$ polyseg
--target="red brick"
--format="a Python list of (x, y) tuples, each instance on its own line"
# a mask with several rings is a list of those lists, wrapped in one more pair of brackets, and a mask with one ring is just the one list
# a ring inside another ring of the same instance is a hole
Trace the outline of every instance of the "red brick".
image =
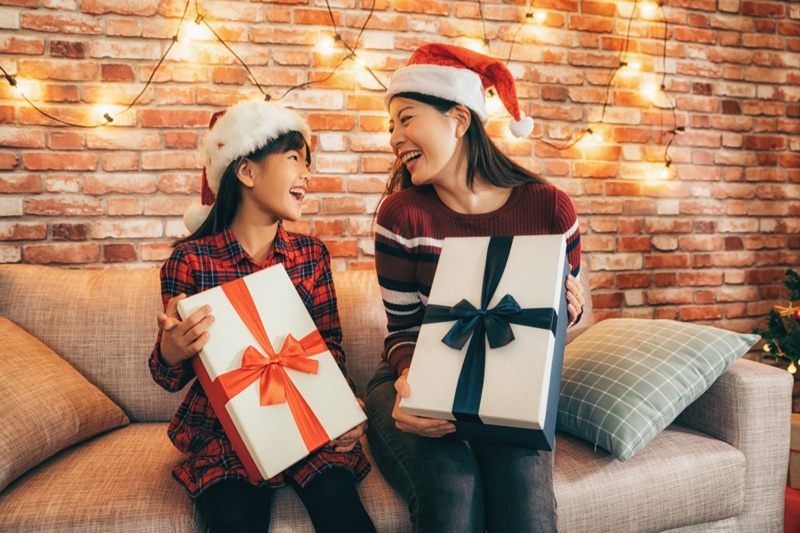
[(669, 253), (671, 254), (645, 255), (645, 268), (650, 269), (667, 269), (684, 268), (689, 266), (689, 254), (683, 254)]
[(13, 222), (0, 222), (0, 241), (36, 240), (41, 240), (46, 238), (47, 234), (47, 227), (45, 223)]
[(88, 237), (88, 228), (87, 224), (81, 223), (54, 223), (52, 226), (52, 238), (56, 241), (85, 241)]
[(134, 152), (120, 152), (118, 153), (108, 153), (103, 156), (103, 170), (108, 172), (115, 171), (122, 171), (139, 170), (139, 154)]
[(332, 257), (358, 257), (357, 241), (353, 240), (339, 241), (335, 241), (325, 240), (324, 242)]
[(344, 192), (345, 188), (344, 179), (339, 177), (312, 177), (308, 183), (308, 188), (309, 192)]
[(166, 132), (164, 135), (164, 144), (165, 148), (186, 148), (193, 149), (198, 147), (198, 134), (193, 132), (183, 132), (179, 131), (177, 132)]
[(347, 131), (352, 130), (355, 124), (355, 117), (351, 114), (343, 114), (309, 113), (308, 118), (309, 127), (314, 131)]
[(379, 178), (361, 178), (351, 177), (348, 181), (348, 192), (353, 193), (370, 193), (379, 194), (384, 191), (386, 184), (386, 180)]
[(92, 263), (97, 262), (99, 258), (99, 248), (97, 244), (89, 243), (83, 243), (79, 244), (47, 244), (23, 246), (22, 252), (24, 261), (28, 263), (41, 264), (69, 264)]
[(314, 221), (314, 235), (321, 236), (335, 236), (337, 237), (345, 235), (346, 231), (346, 219), (333, 219), (329, 220), (323, 219), (318, 219)]
[(103, 262), (133, 262), (137, 260), (138, 256), (135, 247), (130, 244), (109, 244), (103, 246)]
[(30, 215), (55, 216), (94, 216), (103, 214), (103, 207), (101, 202), (95, 199), (75, 197), (77, 198), (27, 198), (25, 201), (25, 214)]
[(205, 128), (208, 126), (211, 114), (211, 111), (188, 110), (150, 109), (144, 109), (139, 112), (141, 119), (141, 123), (142, 127), (166, 128), (196, 128), (200, 127)]
[(94, 171), (97, 167), (97, 157), (92, 154), (83, 153), (28, 152), (23, 153), (22, 160), (23, 167), (29, 170), (75, 170)]
[(688, 306), (680, 308), (679, 313), (680, 319), (687, 321), (710, 320), (718, 319), (722, 318), (722, 306), (716, 305), (710, 305), (708, 306)]
[(42, 189), (41, 177), (36, 174), (13, 175), (5, 174), (0, 174), (0, 193), (40, 193)]
[(643, 272), (641, 273), (621, 273), (616, 275), (616, 286), (620, 289), (639, 288), (648, 287), (653, 279), (650, 273)]
[(180, 197), (170, 196), (168, 197), (149, 197), (144, 199), (144, 215), (153, 216), (182, 216), (186, 211), (190, 205), (197, 200), (191, 197)]
[(20, 60), (18, 72), (21, 77), (37, 79), (49, 79), (74, 81), (90, 81), (95, 79), (97, 75), (97, 65), (92, 62), (79, 62), (64, 60), (51, 60), (46, 61), (40, 60)]
[(54, 15), (46, 13), (36, 13), (24, 12), (20, 14), (20, 25), (23, 29), (27, 29), (55, 34), (66, 33), (85, 35), (97, 35), (102, 34), (102, 28), (101, 21), (97, 18), (85, 15), (72, 15), (68, 14), (60, 15)]
[(322, 199), (322, 214), (329, 215), (356, 214), (362, 214), (365, 212), (365, 208), (362, 198), (350, 196), (348, 197), (337, 197), (339, 198), (330, 197)]
[(646, 291), (646, 300), (649, 305), (676, 304), (689, 304), (693, 302), (693, 291), (690, 289), (677, 289), (671, 288), (669, 289), (655, 289)]
[(116, 197), (107, 199), (107, 212), (109, 216), (134, 216), (142, 214), (143, 211), (141, 201), (137, 198)]
[(7, 54), (34, 55), (44, 55), (44, 40), (40, 39), (23, 38), (17, 37), (9, 36), (0, 39), (0, 52)]
[(80, 133), (74, 132), (53, 132), (49, 134), (49, 148), (56, 150), (79, 150), (83, 149), (83, 137)]
[(718, 286), (723, 284), (723, 273), (720, 271), (691, 271), (689, 272), (682, 272), (678, 273), (678, 286)]
[(29, 148), (45, 148), (45, 132), (38, 129), (26, 128), (6, 128), (0, 129), (0, 147)]
[(127, 81), (135, 81), (135, 74), (132, 66), (127, 64), (101, 64), (101, 80), (104, 81), (120, 82)]
[(44, 87), (43, 99), (48, 102), (76, 102), (80, 101), (79, 87), (76, 85), (46, 84)]
[(622, 252), (650, 251), (651, 245), (649, 237), (617, 237), (617, 251)]
[(0, 152), (0, 170), (11, 170), (17, 167), (18, 161), (16, 155), (11, 153), (6, 153)]
[(157, 188), (152, 176), (148, 174), (138, 175), (120, 174), (116, 175), (106, 174), (92, 174), (84, 177), (84, 184), (83, 189), (86, 194), (97, 195), (102, 195), (111, 192), (127, 194), (136, 193), (141, 193), (145, 194), (155, 192)]

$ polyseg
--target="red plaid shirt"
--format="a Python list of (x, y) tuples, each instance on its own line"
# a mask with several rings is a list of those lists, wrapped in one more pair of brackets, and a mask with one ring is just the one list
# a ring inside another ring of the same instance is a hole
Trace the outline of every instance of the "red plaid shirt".
[[(330, 265), (330, 257), (323, 243), (314, 237), (287, 232), (281, 225), (278, 229), (273, 249), (263, 263), (257, 263), (244, 250), (229, 229), (215, 235), (178, 245), (161, 269), (162, 299), (165, 309), (170, 298), (182, 293), (192, 295), (277, 264), (282, 263), (338, 365), (353, 390), (354, 386), (345, 370), (345, 356), (341, 346), (342, 335)], [(361, 480), (371, 469), (359, 443), (350, 453), (337, 453), (328, 445), (269, 480), (251, 480), (246, 473), (199, 382), (195, 380), (169, 426), (168, 435), (173, 443), (186, 457), (173, 468), (173, 476), (186, 487), (191, 497), (195, 498), (215, 482), (226, 479), (243, 479), (262, 487), (278, 488), (287, 484), (287, 476), (303, 487), (322, 471), (336, 467), (348, 469), (355, 479)], [(160, 332), (149, 361), (150, 371), (155, 381), (169, 392), (179, 391), (196, 376), (188, 359), (175, 367), (166, 367), (160, 356)]]

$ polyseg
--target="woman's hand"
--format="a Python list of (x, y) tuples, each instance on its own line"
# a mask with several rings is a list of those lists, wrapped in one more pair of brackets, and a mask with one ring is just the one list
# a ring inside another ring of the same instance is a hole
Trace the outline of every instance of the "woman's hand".
[(160, 345), (162, 361), (168, 366), (175, 366), (185, 360), (189, 359), (203, 348), (209, 337), (208, 327), (213, 323), (214, 317), (210, 314), (211, 310), (210, 306), (206, 305), (194, 312), (186, 320), (182, 321), (177, 311), (177, 303), (187, 297), (184, 293), (170, 299), (165, 312), (157, 314), (157, 323), (162, 332)]
[[(342, 453), (350, 452), (355, 446), (367, 428), (367, 420), (330, 442), (330, 446), (334, 446), (334, 451)], [(360, 398), (356, 398), (362, 409), (366, 406)]]
[[(566, 285), (566, 296), (568, 303), (568, 312), (570, 320), (568, 328), (576, 323), (577, 319), (584, 309), (585, 301), (583, 294), (583, 287), (571, 274), (567, 276)], [(573, 268), (570, 264), (570, 270)]]
[(437, 438), (455, 431), (456, 429), (453, 423), (447, 420), (422, 417), (407, 414), (401, 410), (399, 406), (400, 400), (410, 394), (410, 387), (407, 382), (406, 377), (409, 369), (405, 369), (395, 383), (395, 388), (397, 392), (396, 401), (392, 413), (397, 428), (403, 431), (417, 434), (426, 437)]

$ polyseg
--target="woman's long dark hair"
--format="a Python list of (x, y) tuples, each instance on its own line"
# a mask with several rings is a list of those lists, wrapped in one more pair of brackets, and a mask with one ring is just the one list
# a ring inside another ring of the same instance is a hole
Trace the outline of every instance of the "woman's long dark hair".
[[(468, 156), (467, 179), (467, 186), (473, 191), (476, 172), (480, 171), (481, 178), (492, 185), (507, 188), (533, 182), (545, 183), (544, 179), (514, 162), (499, 149), (488, 135), (481, 120), (473, 111), (469, 110), (472, 117), (470, 125), (465, 135)], [(410, 173), (400, 159), (396, 159), (393, 166), (384, 196), (413, 186)], [(443, 114), (459, 104), (451, 101), (428, 95), (412, 92), (399, 93), (394, 96), (411, 99), (432, 106)]]
[(306, 146), (306, 164), (310, 166), (310, 150), (302, 134), (297, 131), (291, 131), (279, 136), (251, 153), (236, 159), (230, 163), (223, 173), (215, 201), (207, 217), (200, 227), (190, 235), (175, 241), (172, 246), (177, 246), (186, 242), (216, 234), (228, 227), (232, 222), (239, 208), (242, 198), (239, 180), (236, 175), (236, 170), (244, 158), (258, 164), (270, 155), (284, 153), (293, 150), (300, 150)]

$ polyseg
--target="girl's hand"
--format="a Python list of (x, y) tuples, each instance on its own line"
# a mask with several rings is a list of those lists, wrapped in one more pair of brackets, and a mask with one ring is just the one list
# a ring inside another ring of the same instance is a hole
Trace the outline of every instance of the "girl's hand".
[(168, 366), (175, 366), (193, 356), (203, 348), (207, 341), (209, 334), (206, 329), (215, 321), (211, 313), (210, 306), (206, 305), (196, 311), (182, 322), (177, 311), (177, 303), (186, 297), (185, 293), (170, 299), (165, 312), (157, 315), (158, 325), (162, 332), (160, 347), (162, 360)]
[[(576, 323), (577, 319), (584, 309), (585, 301), (583, 294), (583, 287), (571, 274), (567, 276), (566, 285), (566, 296), (568, 303), (568, 312), (570, 319), (568, 326), (569, 328)], [(570, 271), (572, 268), (570, 264)]]
[[(330, 446), (334, 446), (334, 451), (342, 453), (350, 452), (355, 446), (367, 428), (367, 420), (330, 442)], [(360, 398), (356, 398), (362, 409), (366, 406)]]
[(414, 433), (421, 436), (435, 438), (454, 432), (456, 429), (453, 423), (447, 420), (422, 417), (407, 414), (400, 409), (399, 404), (401, 398), (407, 397), (410, 393), (410, 387), (407, 382), (406, 377), (409, 369), (405, 369), (395, 383), (395, 388), (397, 392), (396, 402), (392, 412), (396, 427), (401, 430), (407, 432)]

